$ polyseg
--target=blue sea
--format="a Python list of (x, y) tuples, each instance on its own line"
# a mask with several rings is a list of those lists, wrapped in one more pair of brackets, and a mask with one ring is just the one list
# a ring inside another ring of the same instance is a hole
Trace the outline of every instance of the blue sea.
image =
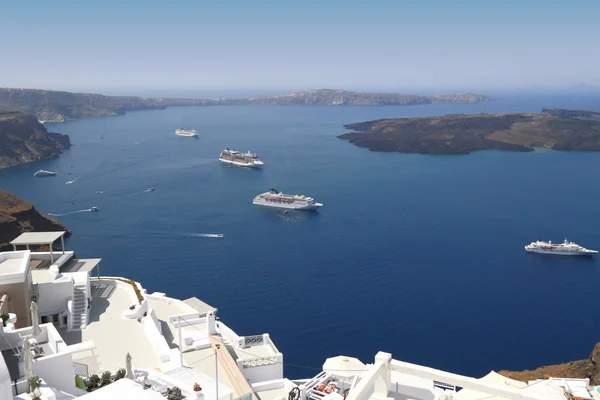
[[(600, 153), (539, 151), (532, 153), (486, 151), (460, 157), (372, 152), (336, 138), (348, 123), (381, 118), (470, 113), (539, 112), (543, 106), (600, 110), (600, 97), (589, 95), (513, 94), (497, 96), (494, 102), (471, 105), (443, 105), (360, 107), (288, 106), (180, 107), (46, 125), (49, 130), (70, 135), (73, 147), (56, 159), (0, 170), (0, 187), (33, 202), (40, 211), (51, 213), (74, 232), (66, 244), (81, 257), (102, 257), (101, 274), (134, 278), (150, 291), (159, 291), (178, 298), (197, 297), (217, 307), (222, 320), (243, 336), (269, 332), (285, 359), (287, 376), (312, 377), (327, 357), (345, 353), (371, 363), (377, 350), (391, 352), (394, 358), (476, 376), (500, 369), (519, 370), (586, 357), (600, 337), (600, 259), (555, 258), (526, 254), (522, 246), (538, 238), (561, 241), (566, 237), (586, 247), (600, 249)], [(325, 206), (317, 213), (276, 211), (252, 206), (252, 197), (271, 188), (313, 196)], [(266, 164), (262, 171), (228, 167), (216, 161), (224, 147), (256, 151)], [(174, 136), (176, 127), (195, 128), (201, 133), (198, 140)], [(41, 168), (59, 172), (57, 177), (34, 178), (32, 173)], [(81, 211), (98, 205), (99, 213)], [(211, 234), (225, 234), (223, 238), (207, 237)]]

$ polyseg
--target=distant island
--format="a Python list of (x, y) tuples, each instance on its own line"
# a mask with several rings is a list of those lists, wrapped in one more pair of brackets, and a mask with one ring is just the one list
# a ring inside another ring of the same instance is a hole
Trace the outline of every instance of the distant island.
[(12, 251), (12, 247), (9, 242), (24, 232), (35, 231), (66, 231), (68, 236), (71, 232), (57, 221), (48, 217), (36, 210), (33, 204), (19, 197), (0, 189), (0, 251)]
[(244, 98), (203, 98), (199, 99), (189, 98), (147, 98), (124, 96), (106, 96), (99, 94), (79, 93), (45, 90), (0, 88), (0, 111), (16, 111), (35, 116), (42, 122), (59, 122), (90, 117), (116, 115), (122, 115), (128, 111), (138, 110), (159, 109), (174, 106), (258, 105), (367, 105), (371, 106), (384, 105), (408, 105), (442, 103), (475, 103), (483, 101), (492, 101), (490, 97), (471, 93), (457, 94), (445, 94), (426, 96), (403, 94), (359, 92), (341, 90), (321, 89), (268, 97)]
[(25, 115), (19, 112), (0, 112), (0, 168), (4, 168), (24, 163), (57, 157), (61, 153), (64, 148), (70, 147), (70, 141), (69, 136), (56, 133), (48, 132), (44, 126), (39, 122), (35, 116)]
[(431, 154), (466, 154), (481, 150), (504, 150), (528, 152), (535, 147), (544, 147), (556, 150), (600, 151), (600, 112), (558, 109), (543, 109), (541, 113), (450, 115), (434, 117), (385, 119), (351, 124), (343, 126), (354, 131), (337, 136), (360, 147), (364, 147), (374, 151)]

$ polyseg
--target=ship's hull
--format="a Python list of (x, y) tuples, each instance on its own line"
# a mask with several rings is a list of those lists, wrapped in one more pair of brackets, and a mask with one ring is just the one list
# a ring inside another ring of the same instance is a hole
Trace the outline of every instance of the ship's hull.
[(319, 203), (310, 204), (284, 203), (268, 202), (264, 200), (260, 199), (254, 199), (252, 204), (256, 205), (275, 208), (312, 211), (320, 208), (323, 205)]
[(548, 249), (532, 248), (525, 245), (525, 251), (532, 253), (552, 255), (571, 256), (591, 256), (599, 252), (591, 250), (585, 251), (565, 251)]
[(224, 163), (240, 166), (244, 167), (255, 168), (260, 168), (264, 165), (262, 164), (258, 164), (253, 162), (249, 163), (242, 162), (240, 161), (232, 160), (220, 157), (219, 160), (220, 161)]
[(195, 133), (176, 133), (177, 136), (186, 137), (195, 137), (195, 138), (199, 137), (199, 134)]

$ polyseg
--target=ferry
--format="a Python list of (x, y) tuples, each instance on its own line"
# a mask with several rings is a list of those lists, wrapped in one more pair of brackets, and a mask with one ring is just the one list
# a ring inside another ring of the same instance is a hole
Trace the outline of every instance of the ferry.
[(198, 137), (199, 135), (196, 130), (187, 130), (183, 128), (178, 128), (175, 133), (179, 136), (190, 137)]
[(554, 244), (550, 241), (547, 242), (540, 240), (531, 243), (525, 246), (525, 250), (528, 252), (544, 254), (578, 256), (590, 256), (598, 253), (599, 251), (587, 249), (573, 242), (569, 242), (566, 238), (562, 244)]
[(57, 172), (42, 170), (37, 170), (39, 171), (35, 172), (33, 176), (36, 177), (53, 176), (57, 175)]
[(301, 194), (291, 195), (280, 192), (273, 188), (268, 191), (257, 196), (253, 199), (253, 204), (257, 205), (287, 209), (304, 210), (316, 210), (324, 205), (317, 202), (312, 198)]
[(264, 164), (258, 157), (255, 153), (248, 152), (244, 153), (239, 152), (234, 149), (227, 148), (220, 153), (219, 160), (220, 162), (241, 166), (255, 168), (261, 168)]

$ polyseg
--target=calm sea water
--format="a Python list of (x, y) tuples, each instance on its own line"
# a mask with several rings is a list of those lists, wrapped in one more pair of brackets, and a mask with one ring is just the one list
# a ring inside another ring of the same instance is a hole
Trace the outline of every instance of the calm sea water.
[[(48, 125), (49, 130), (69, 134), (74, 146), (57, 159), (0, 171), (0, 186), (31, 201), (43, 212), (52, 213), (75, 233), (66, 243), (81, 257), (102, 257), (101, 274), (131, 277), (148, 289), (181, 298), (196, 296), (219, 308), (222, 319), (241, 335), (269, 332), (289, 364), (320, 368), (326, 357), (345, 353), (371, 363), (377, 350), (390, 351), (395, 358), (477, 376), (494, 369), (523, 369), (585, 357), (599, 339), (600, 291), (595, 283), (600, 276), (599, 259), (551, 258), (526, 254), (522, 246), (535, 239), (571, 239), (587, 247), (599, 248), (600, 153), (539, 152), (532, 153), (482, 152), (466, 156), (434, 156), (374, 153), (338, 139), (343, 124), (378, 118), (485, 112), (539, 111), (543, 106), (600, 110), (600, 98), (520, 95), (478, 105), (437, 105), (398, 107), (323, 107), (281, 106), (176, 108)], [(326, 205), (319, 213), (282, 212), (254, 207), (251, 198), (271, 187), (308, 194)], [(262, 171), (228, 168), (215, 160), (225, 146), (257, 152), (267, 165)], [(175, 137), (176, 127), (199, 129), (200, 139)], [(42, 168), (59, 172), (56, 178), (33, 179), (33, 171)], [(312, 376), (314, 371), (287, 366), (287, 373), (293, 377)], [(215, 232), (227, 235), (223, 239), (204, 237)], [(72, 213), (93, 206), (101, 211)]]

